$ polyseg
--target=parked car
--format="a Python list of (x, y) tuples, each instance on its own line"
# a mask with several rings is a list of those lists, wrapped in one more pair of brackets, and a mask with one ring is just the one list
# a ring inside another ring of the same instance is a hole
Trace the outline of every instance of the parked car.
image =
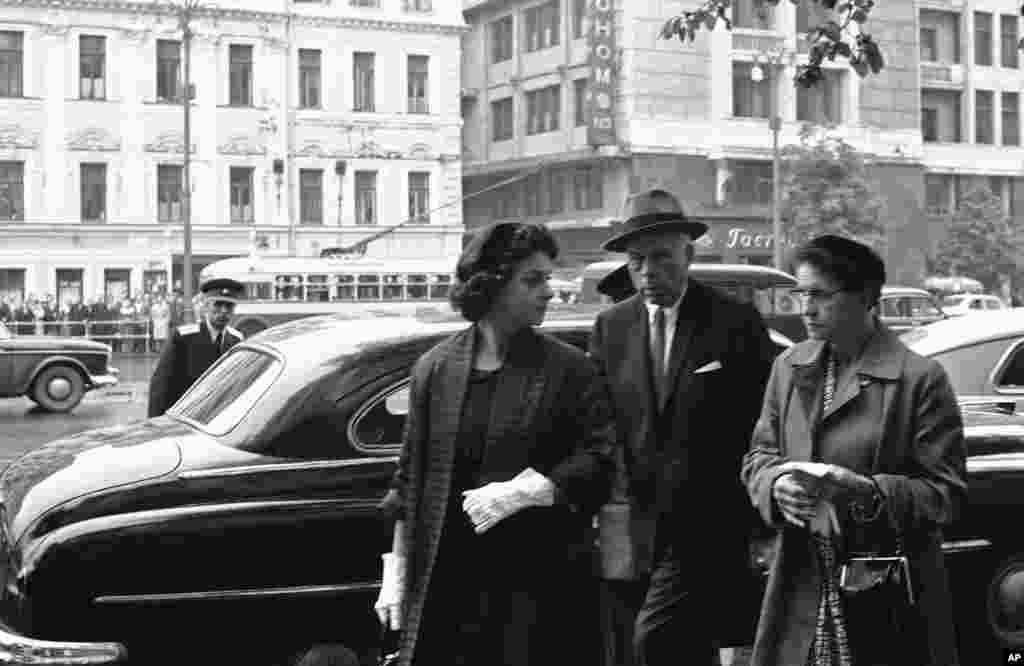
[(995, 295), (983, 294), (957, 294), (944, 297), (942, 304), (942, 309), (948, 316), (961, 316), (981, 311), (1009, 309), (1005, 302)]
[[(408, 404), (408, 372), (417, 356), (465, 324), (389, 319), (386, 323), (319, 316), (276, 326), (231, 349), (163, 416), (123, 426), (90, 431), (51, 443), (19, 458), (0, 477), (0, 643), (15, 663), (276, 664), (316, 643), (342, 644), (361, 654), (364, 664), (376, 663), (380, 633), (371, 607), (379, 588), (380, 554), (390, 547), (391, 525), (377, 507), (395, 468)], [(991, 636), (994, 631), (1013, 644), (1023, 643), (1017, 615), (986, 622), (985, 602), (1019, 601), (1012, 584), (1024, 569), (1024, 550), (1017, 525), (1024, 498), (1018, 479), (1024, 470), (1024, 418), (993, 409), (968, 413), (972, 482), (971, 507), (947, 537), (956, 590), (966, 590), (961, 610)], [(587, 346), (591, 320), (565, 320), (546, 323), (545, 329), (580, 348)], [(737, 612), (738, 620), (752, 627), (753, 614)]]
[(0, 397), (26, 396), (45, 410), (53, 412), (66, 412), (75, 408), (81, 401), (87, 391), (116, 385), (118, 381), (118, 370), (110, 366), (111, 346), (82, 338), (46, 336), (13, 336), (4, 324), (0, 322)]
[(946, 315), (936, 299), (927, 290), (910, 287), (885, 285), (882, 290), (879, 307), (879, 316), (882, 322), (891, 329), (897, 332), (902, 332), (923, 325), (944, 319)]

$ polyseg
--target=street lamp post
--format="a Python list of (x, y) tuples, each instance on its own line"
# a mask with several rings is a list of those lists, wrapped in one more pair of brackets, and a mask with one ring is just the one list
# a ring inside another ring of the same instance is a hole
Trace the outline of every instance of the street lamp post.
[[(781, 185), (780, 162), (779, 134), (782, 125), (782, 121), (778, 111), (778, 104), (776, 98), (776, 90), (771, 90), (769, 96), (769, 103), (771, 110), (769, 116), (769, 128), (772, 133), (772, 183), (771, 216), (773, 245), (773, 264), (775, 268), (782, 270), (784, 261), (783, 254), (783, 236), (781, 220)], [(761, 52), (755, 55), (754, 63), (750, 75), (753, 82), (759, 83), (765, 79), (761, 63), (763, 62), (774, 70), (779, 66), (792, 61), (795, 54), (781, 50), (777, 51)]]

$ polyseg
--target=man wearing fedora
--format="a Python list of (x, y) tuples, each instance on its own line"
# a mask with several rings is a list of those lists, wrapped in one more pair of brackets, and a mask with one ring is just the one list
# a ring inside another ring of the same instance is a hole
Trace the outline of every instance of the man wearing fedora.
[(622, 492), (627, 539), (628, 563), (610, 577), (631, 579), (618, 603), (637, 609), (631, 643), (636, 666), (717, 663), (719, 644), (737, 644), (736, 638), (725, 633), (748, 608), (752, 617), (741, 620), (752, 640), (757, 606), (739, 598), (744, 581), (750, 579), (747, 538), (756, 518), (739, 480), (740, 460), (747, 450), (774, 354), (768, 334), (755, 308), (687, 277), (695, 252), (693, 242), (707, 231), (707, 225), (687, 218), (674, 195), (656, 188), (626, 198), (620, 232), (602, 245), (604, 250), (625, 253), (637, 293), (600, 313), (594, 325), (590, 352), (608, 376), (624, 458)]
[(203, 318), (198, 324), (187, 324), (177, 327), (163, 351), (150, 382), (148, 408), (148, 417), (160, 416), (181, 397), (196, 380), (225, 352), (244, 338), (242, 333), (228, 325), (234, 313), (235, 307), (244, 294), (245, 285), (231, 278), (215, 278), (204, 283), (200, 290), (203, 300)]

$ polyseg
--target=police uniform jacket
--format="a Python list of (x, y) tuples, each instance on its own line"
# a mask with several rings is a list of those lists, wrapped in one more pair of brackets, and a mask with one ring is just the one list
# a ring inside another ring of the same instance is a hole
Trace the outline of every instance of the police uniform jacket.
[(191, 385), (225, 352), (244, 338), (240, 332), (228, 325), (222, 333), (222, 343), (218, 346), (214, 341), (206, 321), (200, 323), (183, 325), (176, 328), (162, 353), (150, 383), (148, 409), (148, 417), (160, 416), (182, 396)]

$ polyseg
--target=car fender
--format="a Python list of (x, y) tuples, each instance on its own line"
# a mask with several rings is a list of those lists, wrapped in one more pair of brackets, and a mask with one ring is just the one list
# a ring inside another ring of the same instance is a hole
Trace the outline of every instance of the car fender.
[(18, 384), (19, 393), (23, 393), (27, 392), (35, 381), (38, 375), (45, 369), (54, 365), (70, 365), (79, 371), (82, 375), (87, 388), (90, 386), (90, 374), (82, 362), (70, 356), (61, 355), (47, 357), (38, 362), (26, 375), (26, 379)]

